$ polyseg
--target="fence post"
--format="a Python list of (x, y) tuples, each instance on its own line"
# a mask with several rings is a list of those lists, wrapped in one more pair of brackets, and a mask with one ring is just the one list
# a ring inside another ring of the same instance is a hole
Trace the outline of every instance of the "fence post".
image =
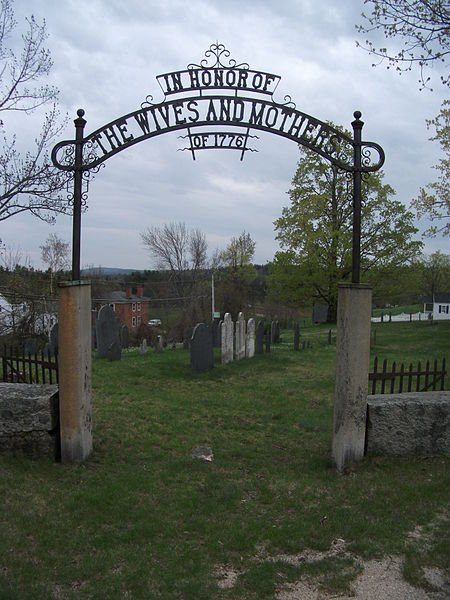
[(370, 351), (370, 336), (372, 297), (372, 289), (370, 285), (356, 284), (339, 284), (338, 291), (337, 330), (336, 351), (336, 368), (332, 454), (333, 461), (339, 471), (343, 471), (356, 462), (363, 459), (365, 440)]
[(90, 282), (73, 281), (60, 283), (59, 324), (59, 387), (60, 407), (61, 461), (65, 463), (81, 462), (92, 452), (92, 409), (91, 386), (91, 293)]

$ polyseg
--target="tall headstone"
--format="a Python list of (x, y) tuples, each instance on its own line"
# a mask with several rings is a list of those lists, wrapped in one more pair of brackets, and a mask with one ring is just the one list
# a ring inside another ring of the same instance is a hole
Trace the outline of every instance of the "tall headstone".
[(246, 344), (246, 358), (250, 358), (254, 357), (255, 351), (255, 322), (254, 318), (250, 318), (247, 323)]
[(276, 322), (274, 321), (271, 322), (270, 335), (270, 341), (272, 344), (275, 343), (276, 339)]
[(271, 347), (271, 331), (267, 331), (266, 336), (266, 340), (265, 351), (266, 353), (270, 353)]
[(140, 345), (140, 354), (142, 355), (146, 354), (148, 350), (147, 339), (145, 338), (143, 338)]
[(195, 326), (190, 342), (190, 353), (191, 369), (198, 371), (205, 370), (213, 368), (214, 364), (213, 337), (212, 327), (202, 323), (200, 323)]
[(163, 336), (159, 335), (158, 334), (154, 347), (155, 352), (160, 353), (162, 353), (164, 350), (164, 343)]
[(129, 331), (128, 326), (124, 324), (121, 329), (121, 342), (122, 348), (128, 348), (129, 346)]
[(300, 328), (298, 323), (295, 323), (294, 326), (294, 351), (298, 351), (299, 350), (300, 334)]
[(226, 313), (222, 324), (221, 333), (221, 356), (222, 364), (226, 364), (233, 361), (233, 343), (234, 325), (230, 313)]
[(215, 319), (213, 319), (211, 324), (213, 337), (213, 344), (215, 348), (219, 348), (220, 346), (220, 325), (219, 320)]
[(264, 350), (264, 325), (263, 321), (259, 320), (256, 328), (255, 343), (255, 353), (258, 354), (263, 354)]
[(237, 320), (235, 326), (235, 356), (237, 360), (245, 359), (245, 351), (246, 329), (246, 325), (243, 313), (239, 312)]
[(98, 353), (98, 358), (107, 358), (110, 360), (121, 360), (121, 346), (118, 321), (113, 309), (108, 305), (103, 305), (99, 311), (96, 326)]
[(218, 327), (218, 343), (217, 347), (220, 348), (221, 348), (222, 340), (222, 326), (223, 320), (219, 320)]
[(36, 353), (36, 347), (34, 339), (30, 338), (29, 338), (25, 340), (24, 349), (24, 354), (27, 356), (32, 355), (30, 356), (34, 356)]
[(59, 326), (57, 321), (52, 327), (50, 333), (50, 342), (49, 349), (51, 356), (53, 356), (58, 353), (58, 346), (59, 330)]

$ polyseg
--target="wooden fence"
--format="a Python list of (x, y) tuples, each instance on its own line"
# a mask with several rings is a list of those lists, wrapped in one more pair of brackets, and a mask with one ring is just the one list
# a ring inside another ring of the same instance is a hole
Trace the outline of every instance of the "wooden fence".
[[(438, 362), (436, 358), (431, 366), (428, 360), (424, 369), (419, 361), (416, 369), (411, 362), (407, 370), (402, 362), (399, 371), (395, 362), (393, 362), (390, 372), (387, 368), (387, 360), (383, 360), (382, 370), (378, 372), (378, 357), (375, 357), (374, 362), (373, 372), (369, 373), (369, 394), (384, 393), (390, 394), (415, 391), (418, 392), (444, 390), (445, 377), (446, 373), (446, 362), (443, 358), (441, 366), (438, 366)], [(377, 381), (381, 381), (381, 390), (377, 392)]]
[(2, 366), (1, 381), (5, 382), (24, 383), (41, 383), (58, 384), (58, 356), (56, 352), (52, 357), (50, 350), (45, 353), (42, 351), (33, 355), (24, 352), (16, 348), (8, 347), (4, 346), (0, 351), (1, 361)]

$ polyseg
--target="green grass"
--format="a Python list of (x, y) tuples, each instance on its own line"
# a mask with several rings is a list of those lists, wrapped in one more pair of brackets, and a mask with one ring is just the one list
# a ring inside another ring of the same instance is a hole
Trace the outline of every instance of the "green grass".
[[(47, 461), (0, 457), (0, 597), (23, 600), (40, 598), (239, 599), (274, 598), (277, 587), (304, 577), (313, 578), (323, 590), (344, 593), (360, 568), (351, 558), (329, 557), (312, 564), (291, 565), (269, 557), (300, 554), (307, 549), (326, 551), (337, 537), (346, 540), (348, 550), (363, 559), (406, 553), (406, 574), (410, 580), (423, 585), (422, 568), (448, 562), (448, 548), (442, 542), (447, 527), (439, 516), (445, 514), (449, 483), (447, 458), (367, 458), (347, 476), (338, 475), (331, 463), (331, 448), (335, 349), (327, 344), (328, 325), (301, 330), (302, 336), (313, 344), (309, 351), (292, 352), (292, 332), (282, 332), (283, 341), (271, 353), (222, 367), (216, 351), (216, 368), (204, 373), (191, 373), (188, 353), (180, 348), (159, 353), (125, 352), (120, 363), (93, 358), (93, 393), (94, 452), (83, 465), (63, 465)], [(376, 352), (388, 358), (447, 353), (450, 323), (387, 323), (378, 329)], [(226, 565), (239, 575), (232, 589), (219, 589), (216, 570), (219, 565)], [(201, 463), (190, 458), (193, 447), (207, 444), (214, 449), (214, 463)], [(414, 543), (407, 535), (417, 527), (432, 529), (426, 543)]]
[(422, 312), (424, 305), (422, 304), (411, 304), (409, 305), (396, 306), (388, 308), (378, 308), (373, 310), (373, 316), (378, 317), (391, 314), (392, 315), (396, 315), (404, 313), (409, 314), (414, 314), (418, 312)]

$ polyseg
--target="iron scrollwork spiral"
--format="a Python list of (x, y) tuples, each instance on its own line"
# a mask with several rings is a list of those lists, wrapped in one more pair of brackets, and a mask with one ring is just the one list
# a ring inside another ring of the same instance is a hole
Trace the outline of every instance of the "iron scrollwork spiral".
[(371, 142), (362, 142), (361, 149), (361, 170), (366, 173), (374, 172), (378, 170), (383, 166), (385, 159), (385, 155), (383, 150), (381, 146), (375, 143)]
[[(227, 50), (223, 44), (214, 43), (210, 47), (210, 49), (205, 52), (205, 58), (201, 60), (199, 64), (191, 63), (187, 66), (187, 69), (212, 69), (217, 68), (232, 69), (236, 68), (243, 69), (249, 69), (248, 63), (243, 63), (237, 64), (236, 60), (229, 58), (231, 54), (229, 50)], [(227, 64), (222, 63), (222, 58), (229, 59)]]

